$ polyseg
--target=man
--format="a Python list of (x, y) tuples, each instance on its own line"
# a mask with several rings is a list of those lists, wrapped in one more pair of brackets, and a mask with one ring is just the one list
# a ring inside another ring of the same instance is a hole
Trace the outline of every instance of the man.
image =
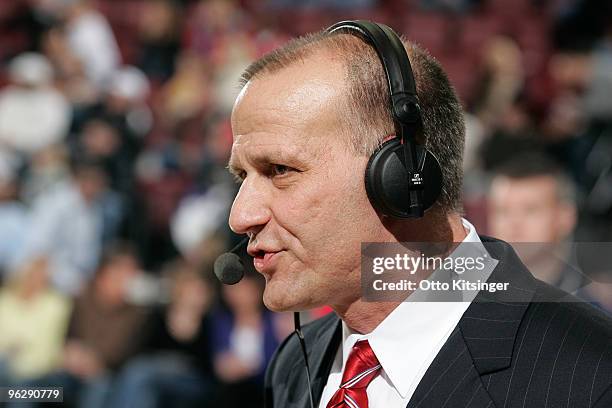
[(571, 248), (568, 239), (573, 232), (576, 222), (575, 189), (570, 179), (566, 176), (552, 159), (542, 153), (532, 152), (517, 156), (503, 163), (495, 170), (490, 189), (488, 200), (488, 221), (490, 234), (511, 243), (522, 243), (514, 246), (520, 257), (535, 277), (572, 294), (585, 283), (586, 277), (581, 274), (578, 269), (572, 266), (573, 260), (569, 259)]
[[(414, 71), (424, 131), (416, 136), (438, 157), (444, 178), (440, 197), (421, 219), (403, 220), (384, 216), (370, 204), (363, 181), (369, 157), (381, 142), (396, 133), (389, 111), (389, 92), (380, 60), (370, 45), (355, 36), (340, 32), (322, 32), (293, 41), (251, 65), (243, 75), (243, 87), (232, 112), (234, 141), (229, 168), (242, 182), (230, 215), (230, 228), (250, 237), (248, 249), (257, 270), (267, 279), (263, 302), (273, 310), (302, 310), (329, 304), (336, 312), (304, 327), (315, 407), (484, 407), (609, 406), (612, 402), (611, 323), (591, 308), (577, 303), (531, 303), (541, 298), (562, 296), (544, 284), (534, 280), (507, 245), (495, 245), (491, 256), (498, 260), (489, 281), (510, 281), (521, 302), (400, 302), (367, 302), (361, 294), (359, 245), (364, 242), (480, 242), (473, 225), (461, 218), (460, 192), (464, 127), (461, 107), (442, 69), (426, 52), (411, 44), (406, 45)], [(308, 407), (308, 388), (297, 336), (290, 336), (279, 348), (266, 374), (266, 404), (270, 407)]]

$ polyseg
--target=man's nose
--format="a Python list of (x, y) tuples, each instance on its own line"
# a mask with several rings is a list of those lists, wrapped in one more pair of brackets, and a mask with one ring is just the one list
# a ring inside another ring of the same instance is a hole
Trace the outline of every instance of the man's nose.
[(264, 227), (270, 218), (271, 212), (267, 195), (264, 190), (255, 188), (254, 184), (244, 181), (238, 193), (233, 202), (229, 218), (229, 223), (231, 230), (238, 234), (256, 233)]

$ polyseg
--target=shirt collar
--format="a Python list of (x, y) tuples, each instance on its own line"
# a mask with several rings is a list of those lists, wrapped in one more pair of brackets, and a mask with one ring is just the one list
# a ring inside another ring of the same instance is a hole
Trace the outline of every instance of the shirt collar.
[[(439, 350), (461, 318), (464, 312), (469, 306), (469, 302), (403, 302), (386, 317), (373, 331), (367, 334), (354, 333), (343, 321), (342, 367), (346, 367), (346, 361), (354, 344), (358, 341), (367, 339), (389, 380), (402, 398), (406, 398), (410, 390), (415, 388), (414, 381), (418, 382), (431, 362), (432, 352)], [(463, 226), (468, 232), (463, 242), (470, 242), (482, 245), (481, 241), (473, 225), (466, 220), (462, 218)]]

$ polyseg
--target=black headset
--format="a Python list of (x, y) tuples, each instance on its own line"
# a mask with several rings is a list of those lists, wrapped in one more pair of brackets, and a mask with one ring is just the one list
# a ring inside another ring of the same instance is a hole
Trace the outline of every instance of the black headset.
[(416, 143), (416, 134), (422, 127), (422, 122), (414, 78), (409, 58), (399, 37), (392, 29), (385, 25), (362, 20), (338, 22), (326, 30), (329, 34), (340, 31), (357, 36), (367, 41), (376, 51), (382, 63), (389, 85), (391, 109), (397, 136), (383, 143), (370, 157), (365, 174), (365, 184), (368, 197), (374, 208), (386, 215), (398, 218), (418, 218), (423, 216), (425, 211), (435, 203), (441, 191), (443, 178), (440, 166), (436, 157), (423, 146)]

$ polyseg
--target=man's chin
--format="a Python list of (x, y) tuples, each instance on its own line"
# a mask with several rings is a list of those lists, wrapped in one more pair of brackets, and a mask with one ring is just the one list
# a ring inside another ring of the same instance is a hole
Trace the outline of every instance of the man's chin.
[(309, 299), (303, 299), (287, 290), (279, 290), (279, 288), (271, 288), (267, 285), (264, 291), (263, 300), (264, 305), (270, 310), (276, 312), (304, 311), (315, 307), (315, 305), (310, 304)]
[(284, 312), (304, 310), (304, 308), (300, 308), (299, 302), (297, 302), (293, 299), (289, 299), (291, 297), (286, 294), (282, 294), (285, 296), (275, 296), (274, 294), (270, 294), (264, 293), (263, 300), (264, 305), (270, 310), (276, 312)]

